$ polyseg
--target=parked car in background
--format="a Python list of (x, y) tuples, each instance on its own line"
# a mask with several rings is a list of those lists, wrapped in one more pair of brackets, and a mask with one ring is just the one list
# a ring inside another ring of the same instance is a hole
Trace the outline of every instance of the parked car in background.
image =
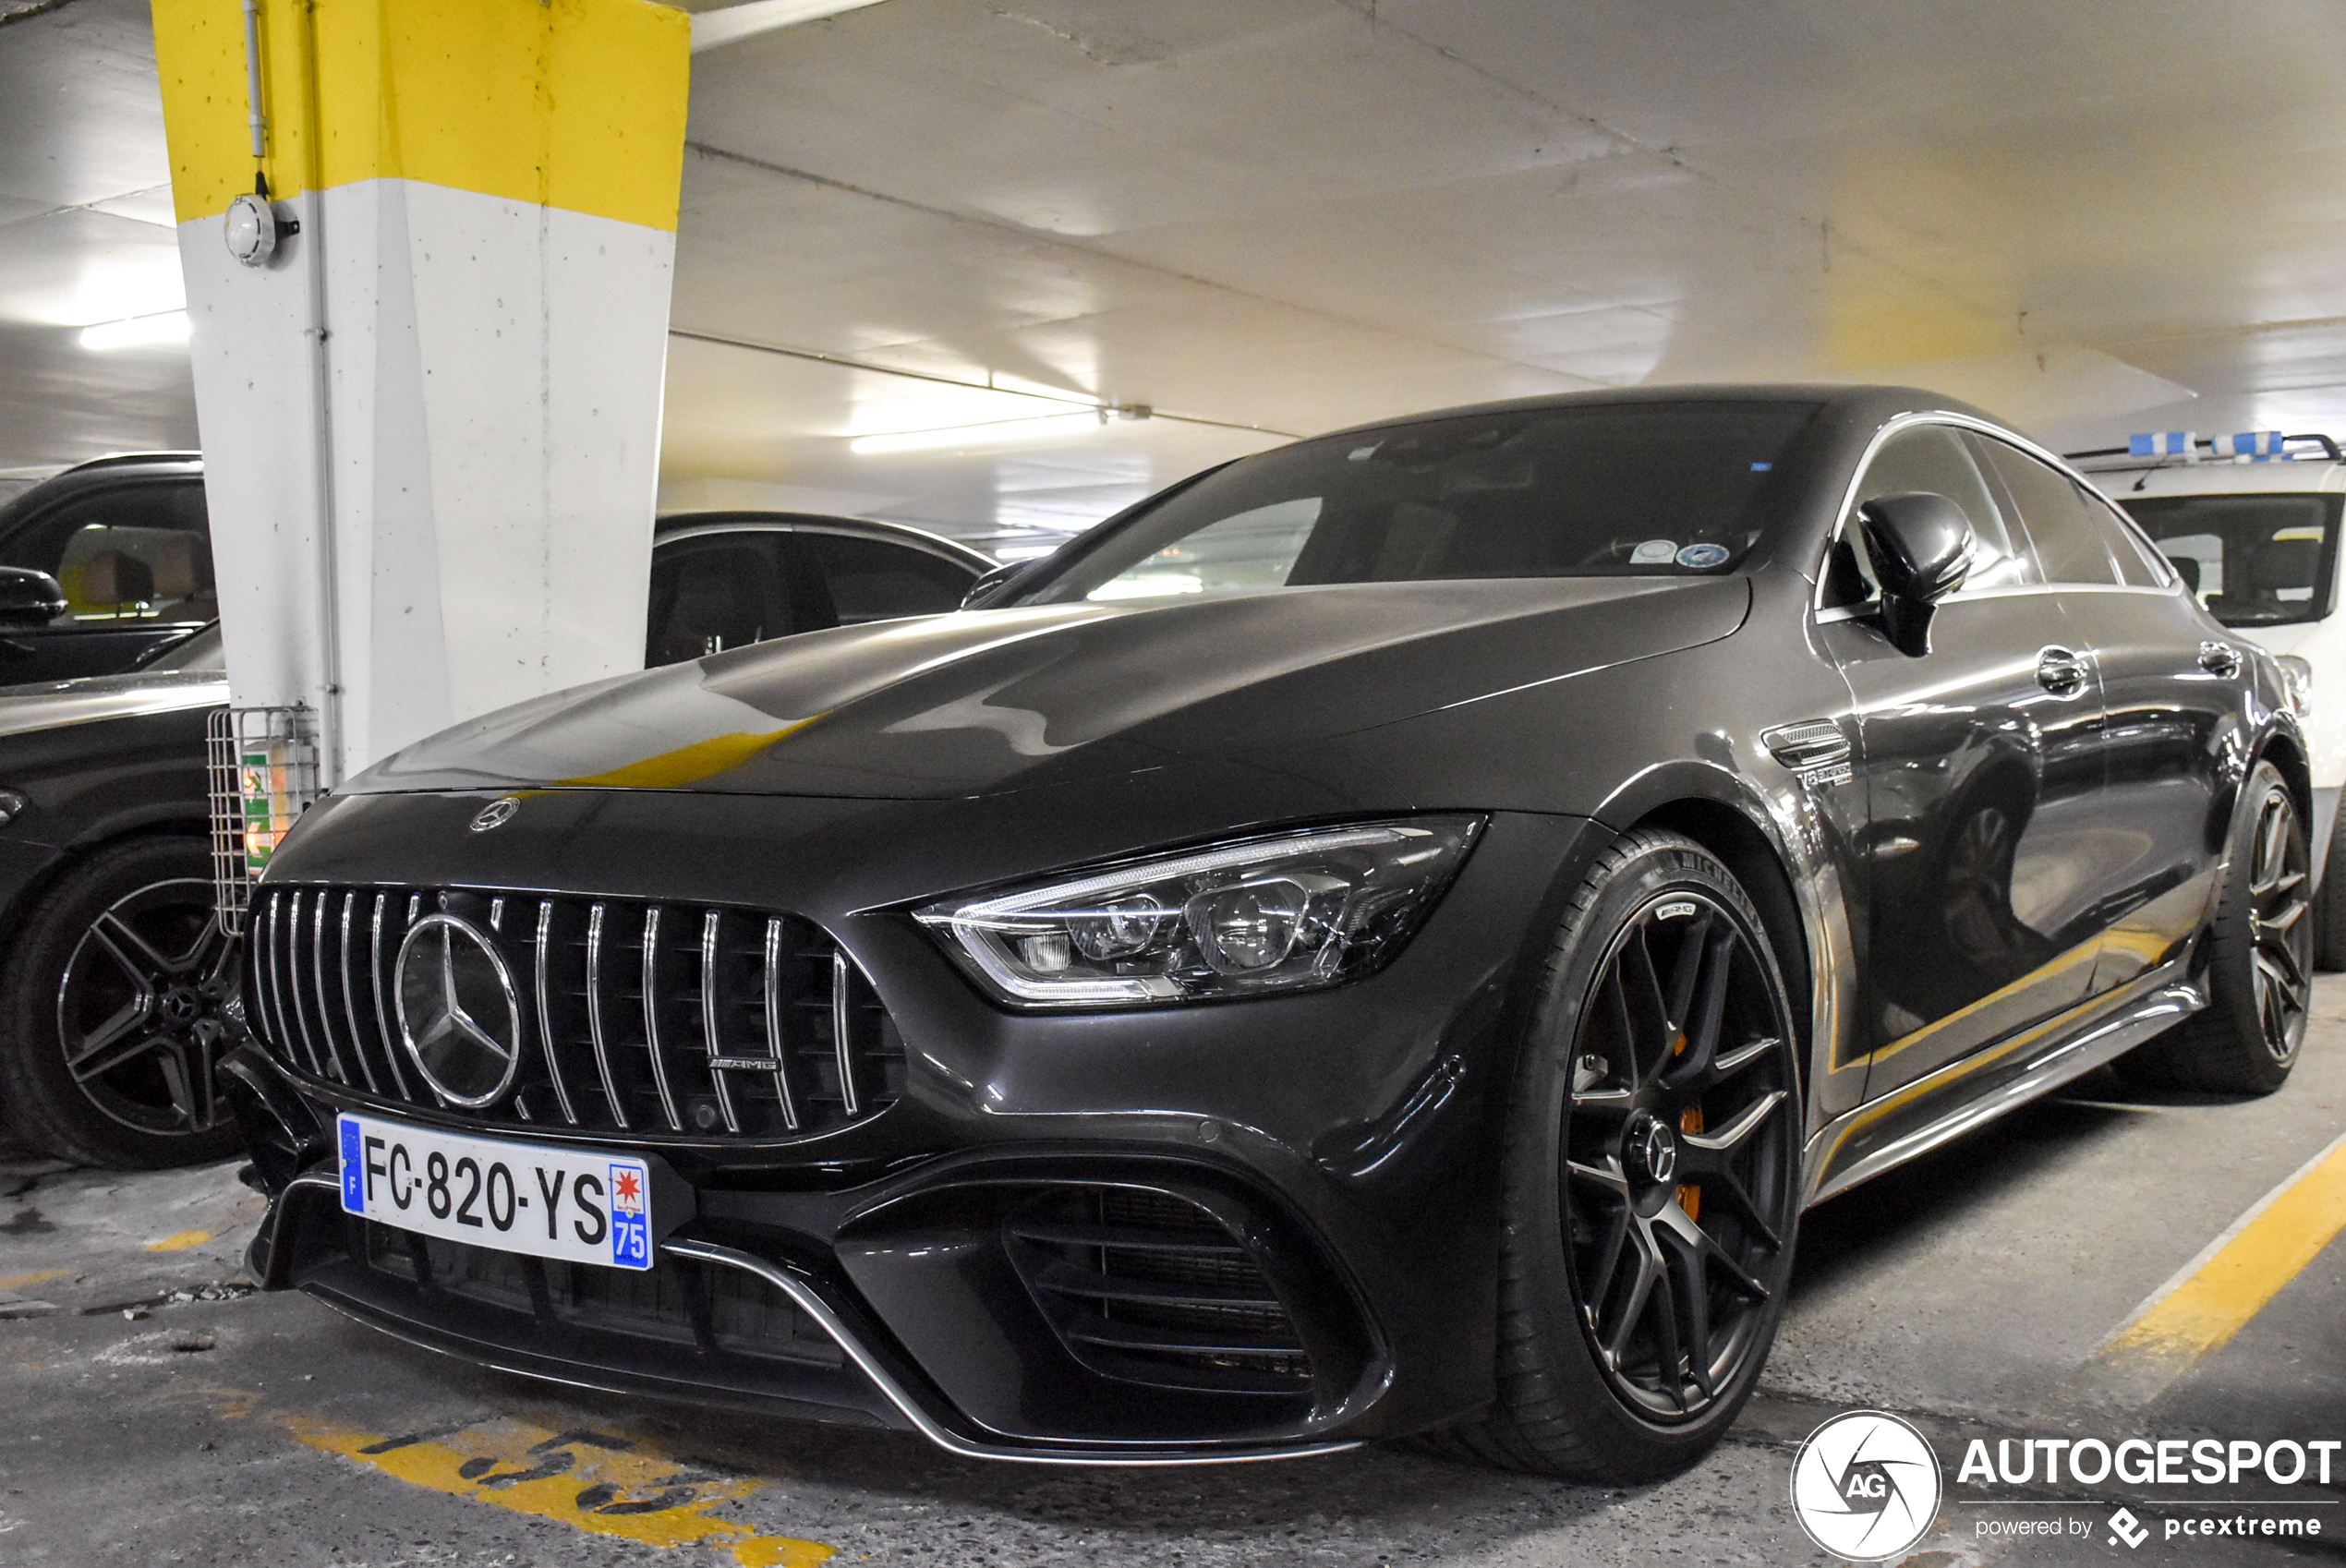
[(383, 759), (293, 826), (255, 889), (246, 959), (253, 1036), (221, 1069), (272, 1202), (249, 1256), (268, 1289), (300, 1288), (409, 1341), (556, 1381), (913, 1429), (962, 1454), (1059, 1462), (1233, 1461), (1422, 1432), (1457, 1453), (1606, 1484), (1650, 1481), (1707, 1453), (1760, 1378), (1786, 1296), (1801, 1212), (2107, 1062), (2171, 1082), (2267, 1092), (2289, 1076), (2305, 1031), (2304, 737), (2273, 657), (2215, 623), (2136, 529), (2050, 454), (1977, 412), (1907, 389), (1705, 387), (1582, 393), (1397, 419), (1246, 457), (1167, 490), (995, 585), (968, 612), (730, 651), (488, 715)]
[(80, 1164), (131, 1167), (188, 1163), (230, 1153), (236, 1140), (213, 1098), (212, 1065), (235, 1033), (236, 955), (214, 922), (206, 773), (206, 721), (229, 697), (216, 624), (161, 651), (139, 671), (0, 689), (0, 1115), (20, 1140)]
[(2339, 810), (2341, 786), (2346, 786), (2346, 616), (2340, 613), (2340, 511), (2346, 504), (2346, 465), (2338, 444), (2328, 436), (2257, 432), (2204, 440), (2185, 436), (2135, 436), (2127, 449), (2075, 454), (2088, 464), (2088, 476), (2146, 531), (2210, 615), (2231, 632), (2274, 653), (2307, 697), (2306, 730), (2313, 794), (2314, 953), (2319, 968), (2346, 970), (2346, 824)]
[(65, 609), (44, 623), (0, 626), (0, 686), (126, 671), (156, 648), (190, 636), (219, 615), (199, 452), (151, 452), (112, 455), (69, 467), (0, 503), (0, 565), (45, 573), (62, 588)]
[[(131, 1166), (190, 1163), (228, 1152), (236, 1138), (212, 1097), (212, 1062), (236, 1030), (233, 948), (217, 937), (209, 853), (205, 723), (229, 700), (216, 625), (149, 641), (138, 671), (0, 688), (0, 1116), (22, 1140), (83, 1164)], [(806, 514), (735, 512), (666, 517), (656, 525), (646, 659), (653, 667), (799, 632), (952, 609), (992, 561), (982, 553), (925, 532), (883, 523)], [(63, 620), (40, 657), (52, 662), (120, 653), (120, 645), (72, 641), (91, 633)]]

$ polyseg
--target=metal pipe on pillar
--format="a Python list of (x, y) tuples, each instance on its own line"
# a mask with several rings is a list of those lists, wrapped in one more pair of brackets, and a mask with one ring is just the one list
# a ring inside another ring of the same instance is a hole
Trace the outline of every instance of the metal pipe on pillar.
[(320, 785), (329, 788), (410, 741), (522, 699), (640, 667), (690, 42), (685, 15), (642, 0), (154, 0), (153, 10), (231, 689), (236, 707), (310, 715)]

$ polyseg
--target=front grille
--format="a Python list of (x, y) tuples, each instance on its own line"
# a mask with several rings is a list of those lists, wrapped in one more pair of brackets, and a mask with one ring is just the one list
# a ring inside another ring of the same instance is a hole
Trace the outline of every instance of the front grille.
[(369, 1270), (405, 1284), (550, 1323), (707, 1350), (834, 1368), (844, 1365), (844, 1352), (786, 1297), (747, 1272), (664, 1257), (654, 1271), (637, 1272), (526, 1257), (418, 1235), (353, 1218), (346, 1223), (364, 1232), (359, 1254)]
[[(884, 1110), (902, 1092), (905, 1051), (895, 1025), (858, 966), (819, 926), (793, 915), (705, 907), (464, 889), (345, 888), (293, 886), (258, 888), (248, 928), (247, 1013), (258, 1036), (279, 1062), (296, 1072), (416, 1104), (507, 1124), (771, 1140), (826, 1132)], [(453, 1106), (426, 1081), (400, 1038), (393, 969), (409, 927), (433, 911), (462, 918), (493, 940), (517, 988), (523, 1036), (514, 1085), (489, 1105)]]
[(1239, 1392), (1289, 1393), (1309, 1387), (1313, 1369), (1291, 1316), (1246, 1241), (1206, 1209), (1179, 1196), (1143, 1188), (1104, 1186), (1060, 1191), (1015, 1211), (1006, 1224), (1011, 1255), (1070, 1351), (1097, 1370), (1128, 1380), (1168, 1386)]

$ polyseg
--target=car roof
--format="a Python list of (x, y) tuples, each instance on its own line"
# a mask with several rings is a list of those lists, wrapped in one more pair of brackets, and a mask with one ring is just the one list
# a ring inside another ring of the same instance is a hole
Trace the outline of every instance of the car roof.
[(1908, 386), (1785, 383), (1691, 383), (1680, 385), (1614, 388), (1544, 395), (1451, 407), (1383, 419), (1325, 433), (1335, 438), (1450, 417), (1623, 404), (1755, 402), (1807, 403), (1827, 407), (1839, 421), (1877, 422), (1908, 413), (1945, 412), (1963, 415), (2029, 438), (1994, 416), (1961, 401), (1925, 390)]
[(684, 533), (742, 528), (824, 533), (892, 542), (943, 555), (979, 573), (992, 570), (997, 562), (984, 552), (963, 543), (909, 525), (876, 520), (793, 512), (740, 509), (664, 514), (655, 521), (655, 539), (677, 537)]
[(2248, 463), (2226, 460), (2193, 464), (2176, 464), (2169, 466), (2086, 469), (2086, 475), (2103, 493), (2119, 501), (2161, 496), (2223, 494), (2327, 493), (2346, 492), (2346, 464), (2323, 461)]

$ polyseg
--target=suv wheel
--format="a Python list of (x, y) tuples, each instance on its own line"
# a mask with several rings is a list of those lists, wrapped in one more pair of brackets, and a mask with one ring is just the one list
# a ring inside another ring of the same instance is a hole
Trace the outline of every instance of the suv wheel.
[(236, 985), (236, 947), (213, 919), (210, 853), (200, 839), (173, 837), (132, 840), (100, 850), (69, 871), (30, 911), (0, 970), (0, 1101), (12, 1131), (26, 1143), (80, 1164), (152, 1168), (223, 1158), (236, 1148), (235, 1130), (214, 1092), (214, 1064), (231, 1042), (224, 1009)]

